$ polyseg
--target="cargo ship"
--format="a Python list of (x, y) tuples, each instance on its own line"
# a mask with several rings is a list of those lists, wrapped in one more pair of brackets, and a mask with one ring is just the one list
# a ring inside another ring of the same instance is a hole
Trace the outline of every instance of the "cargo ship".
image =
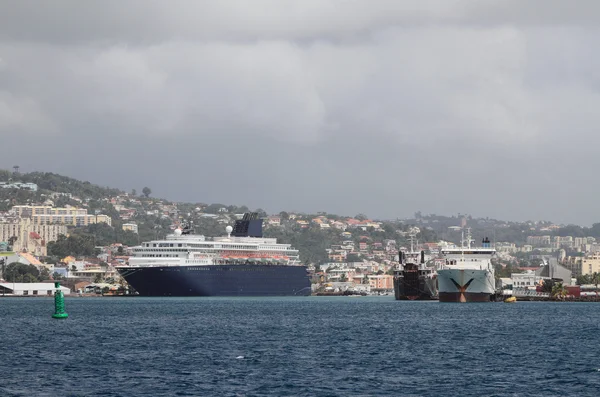
[(307, 267), (300, 263), (298, 251), (289, 244), (279, 244), (275, 238), (264, 238), (262, 231), (262, 221), (256, 213), (246, 213), (241, 220), (237, 220), (233, 226), (226, 226), (226, 236), (210, 238), (195, 234), (191, 223), (182, 224), (163, 240), (156, 240), (145, 242), (138, 247), (133, 248), (133, 254), (125, 265), (117, 266), (118, 272), (139, 295), (144, 296), (304, 296), (312, 294)]
[(394, 272), (394, 294), (396, 300), (437, 300), (438, 298), (436, 274), (435, 269), (430, 267), (426, 266), (425, 255), (424, 251), (414, 252), (414, 238), (418, 231), (414, 230), (409, 233), (411, 244), (411, 248), (409, 252), (399, 251), (399, 263), (398, 267)]
[(496, 253), (488, 238), (483, 238), (481, 247), (472, 247), (472, 242), (470, 230), (468, 228), (466, 240), (463, 236), (460, 248), (443, 249), (441, 253), (446, 261), (438, 271), (439, 302), (491, 302), (496, 293), (494, 269), (491, 259)]

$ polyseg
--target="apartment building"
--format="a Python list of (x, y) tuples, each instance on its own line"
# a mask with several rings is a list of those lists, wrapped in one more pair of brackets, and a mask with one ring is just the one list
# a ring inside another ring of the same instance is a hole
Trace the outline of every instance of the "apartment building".
[(582, 258), (581, 265), (581, 275), (592, 275), (595, 273), (600, 273), (600, 254), (593, 254)]
[(87, 209), (82, 209), (74, 207), (68, 207), (64, 208), (48, 206), (40, 206), (21, 205), (17, 206), (13, 206), (13, 211), (17, 216), (25, 218), (30, 218), (35, 225), (51, 225), (55, 224), (68, 225), (80, 227), (98, 223), (105, 223), (112, 227), (112, 220), (108, 215), (98, 214), (91, 215), (87, 213)]
[(24, 250), (33, 254), (43, 256), (47, 255), (46, 248), (48, 242), (57, 240), (60, 234), (67, 235), (67, 226), (59, 224), (42, 225), (36, 224), (29, 218), (16, 218), (0, 223), (0, 242), (8, 242), (13, 241), (13, 251), (19, 252)]
[(528, 245), (531, 245), (537, 247), (541, 247), (550, 246), (551, 244), (551, 236), (547, 235), (543, 235), (545, 236), (527, 236), (527, 237), (526, 241)]
[(87, 209), (81, 209), (74, 207), (67, 207), (63, 208), (43, 205), (38, 206), (26, 205), (18, 205), (12, 207), (13, 212), (20, 217), (29, 217), (41, 215), (61, 215), (66, 216), (87, 215)]
[(126, 223), (122, 225), (122, 230), (125, 231), (132, 231), (132, 232), (137, 234), (138, 232), (138, 225), (134, 223)]
[(35, 224), (42, 225), (59, 224), (70, 225), (78, 227), (88, 226), (89, 225), (99, 223), (105, 223), (112, 227), (112, 220), (109, 216), (100, 214), (98, 215), (90, 215), (87, 214), (83, 215), (34, 215), (30, 217)]
[(393, 276), (389, 275), (368, 275), (369, 284), (372, 291), (375, 290), (389, 290), (393, 289)]

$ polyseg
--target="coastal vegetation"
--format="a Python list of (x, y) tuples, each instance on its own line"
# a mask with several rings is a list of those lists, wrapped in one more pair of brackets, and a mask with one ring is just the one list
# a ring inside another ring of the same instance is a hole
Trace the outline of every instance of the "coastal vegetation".
[(36, 266), (29, 264), (25, 264), (17, 262), (14, 262), (7, 265), (3, 270), (3, 274), (2, 278), (9, 282), (41, 282), (50, 279), (50, 275), (48, 270), (44, 268), (40, 270)]

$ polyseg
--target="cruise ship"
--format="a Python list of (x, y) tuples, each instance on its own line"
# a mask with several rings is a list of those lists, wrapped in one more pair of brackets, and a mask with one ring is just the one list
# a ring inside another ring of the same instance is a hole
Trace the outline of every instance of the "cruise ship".
[(419, 231), (417, 227), (409, 232), (411, 247), (409, 252), (399, 251), (399, 266), (394, 272), (394, 292), (396, 300), (438, 300), (436, 273), (434, 268), (426, 267), (425, 254), (424, 250), (419, 252), (414, 250), (414, 238)]
[(495, 274), (491, 259), (496, 253), (488, 238), (484, 238), (481, 247), (472, 247), (472, 242), (470, 229), (467, 230), (467, 238), (462, 238), (461, 248), (443, 249), (441, 252), (446, 261), (438, 271), (439, 302), (490, 302), (495, 294)]
[(256, 213), (246, 213), (241, 220), (237, 220), (234, 226), (226, 226), (227, 236), (210, 238), (194, 234), (191, 224), (182, 225), (164, 239), (145, 242), (140, 246), (133, 249), (133, 254), (126, 265), (116, 267), (118, 272), (139, 295), (144, 296), (309, 296), (311, 292), (309, 275), (306, 267), (300, 263), (298, 251), (289, 244), (280, 244), (273, 238), (264, 238), (262, 232), (262, 221)]

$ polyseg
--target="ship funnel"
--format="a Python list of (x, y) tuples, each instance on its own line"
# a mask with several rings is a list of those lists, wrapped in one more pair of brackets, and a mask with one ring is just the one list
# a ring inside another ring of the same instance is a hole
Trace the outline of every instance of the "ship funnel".
[(421, 254), (421, 264), (424, 264), (425, 262), (425, 253), (422, 249)]
[(238, 237), (262, 237), (262, 220), (257, 213), (245, 213), (242, 220), (236, 220), (232, 231), (231, 236)]
[(401, 264), (402, 266), (403, 262), (403, 253), (400, 249), (398, 252), (399, 258), (399, 264)]

